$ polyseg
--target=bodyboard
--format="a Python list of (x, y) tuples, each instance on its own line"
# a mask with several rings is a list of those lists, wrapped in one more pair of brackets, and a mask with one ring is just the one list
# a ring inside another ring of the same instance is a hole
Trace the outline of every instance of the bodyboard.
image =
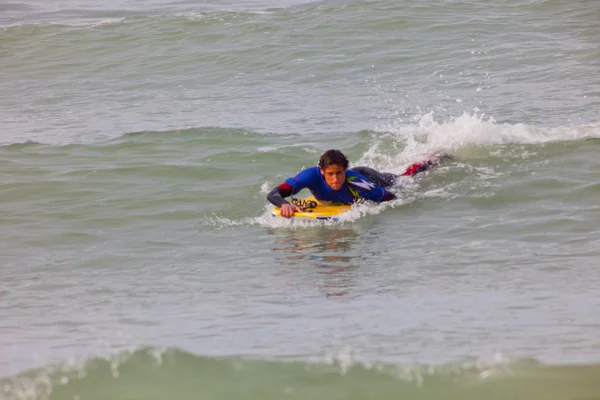
[[(292, 199), (291, 203), (300, 207), (303, 211), (294, 213), (293, 218), (317, 219), (324, 220), (334, 219), (341, 214), (350, 210), (351, 206), (349, 205), (324, 203), (317, 200), (313, 195), (309, 197), (300, 199)], [(271, 212), (273, 216), (280, 217), (280, 207), (275, 206)]]

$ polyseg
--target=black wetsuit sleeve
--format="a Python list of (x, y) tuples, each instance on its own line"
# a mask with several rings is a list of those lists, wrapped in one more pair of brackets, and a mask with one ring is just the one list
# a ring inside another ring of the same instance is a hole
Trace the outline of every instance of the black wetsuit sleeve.
[(356, 166), (351, 169), (357, 172), (362, 175), (372, 182), (384, 188), (390, 187), (394, 185), (396, 180), (400, 176), (395, 174), (387, 172), (380, 172), (372, 168), (364, 166)]
[(281, 186), (274, 188), (267, 196), (267, 200), (272, 204), (276, 206), (280, 207), (284, 204), (290, 204), (284, 198), (292, 195), (293, 193), (292, 189), (282, 188)]

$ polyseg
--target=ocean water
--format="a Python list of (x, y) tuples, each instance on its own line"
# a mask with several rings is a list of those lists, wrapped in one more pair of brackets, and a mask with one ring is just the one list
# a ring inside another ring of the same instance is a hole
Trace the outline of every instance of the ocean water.
[[(379, 399), (600, 399), (600, 39), (600, 7), (596, 1), (292, 1), (52, 1), (26, 0), (0, 4), (0, 399)], [(393, 190), (400, 199), (386, 204), (356, 206), (338, 222), (289, 220), (272, 217), (265, 196), (272, 187), (314, 163), (329, 147), (343, 150), (355, 164), (397, 173), (439, 148), (454, 156), (423, 174), (401, 179)]]

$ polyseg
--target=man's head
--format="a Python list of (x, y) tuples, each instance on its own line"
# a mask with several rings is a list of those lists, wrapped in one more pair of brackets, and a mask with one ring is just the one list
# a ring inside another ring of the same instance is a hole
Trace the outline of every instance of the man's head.
[(324, 177), (326, 182), (332, 189), (337, 190), (341, 189), (345, 180), (345, 174), (349, 164), (348, 160), (344, 154), (338, 150), (332, 149), (327, 151), (321, 156), (318, 164), (321, 172)]

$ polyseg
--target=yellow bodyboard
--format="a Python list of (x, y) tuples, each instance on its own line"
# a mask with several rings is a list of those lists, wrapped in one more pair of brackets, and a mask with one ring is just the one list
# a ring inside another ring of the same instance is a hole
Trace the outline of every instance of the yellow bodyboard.
[[(312, 196), (300, 199), (294, 199), (291, 203), (299, 206), (304, 210), (301, 212), (296, 212), (293, 217), (296, 218), (321, 219), (323, 220), (334, 219), (341, 214), (350, 210), (351, 206), (349, 205), (324, 203), (319, 201)], [(280, 217), (280, 207), (274, 207), (271, 215)]]

